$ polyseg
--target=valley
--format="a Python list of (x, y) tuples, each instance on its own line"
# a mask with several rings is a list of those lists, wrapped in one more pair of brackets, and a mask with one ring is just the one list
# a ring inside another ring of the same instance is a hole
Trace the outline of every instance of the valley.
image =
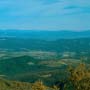
[[(40, 39), (35, 39), (23, 37), (12, 37), (9, 35), (11, 37), (5, 36), (1, 36), (0, 39), (0, 77), (1, 79), (5, 79), (6, 81), (10, 81), (10, 82), (12, 85), (14, 80), (16, 84), (13, 85), (20, 83), (21, 87), (25, 81), (26, 88), (33, 85), (30, 84), (33, 83), (33, 84), (37, 81), (41, 80), (46, 86), (51, 87), (58, 84), (60, 83), (64, 83), (61, 81), (65, 81), (66, 82), (68, 78), (70, 73), (68, 70), (69, 66), (75, 67), (74, 68), (80, 64), (80, 66), (83, 62), (89, 70), (90, 66), (90, 39), (89, 37), (81, 38), (66, 38), (68, 39), (63, 38), (62, 40), (62, 38), (55, 40), (57, 39), (50, 40), (52, 39), (44, 39), (46, 40), (39, 38)], [(5, 82), (4, 84), (6, 85)], [(82, 70), (81, 68), (80, 70)], [(26, 90), (28, 90), (27, 88)]]
[(0, 77), (6, 78), (6, 79), (19, 81), (26, 82), (32, 82), (32, 83), (38, 80), (41, 80), (46, 83), (46, 85), (52, 86), (50, 85), (52, 85), (57, 81), (61, 79), (61, 80), (65, 79), (65, 76), (66, 70), (69, 65), (77, 65), (81, 63), (82, 62), (84, 62), (89, 65), (90, 65), (88, 58), (89, 58), (88, 55), (84, 54), (86, 55), (83, 59), (83, 61), (80, 59), (83, 58), (79, 56), (77, 59), (76, 54), (77, 53), (71, 52), (67, 52), (59, 53), (55, 52), (41, 51), (28, 51), (30, 50), (26, 51), (10, 51), (10, 52), (6, 50), (7, 51), (3, 50), (5, 51), (0, 51)]

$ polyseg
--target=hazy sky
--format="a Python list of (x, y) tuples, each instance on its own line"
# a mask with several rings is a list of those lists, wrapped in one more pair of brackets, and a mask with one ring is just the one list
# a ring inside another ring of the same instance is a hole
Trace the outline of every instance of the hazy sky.
[(31, 29), (48, 30), (89, 30), (90, 28), (90, 0), (0, 0), (0, 29)]

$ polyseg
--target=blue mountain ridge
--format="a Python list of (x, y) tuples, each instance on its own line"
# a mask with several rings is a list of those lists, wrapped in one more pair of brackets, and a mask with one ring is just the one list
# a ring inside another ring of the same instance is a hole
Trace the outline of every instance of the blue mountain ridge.
[(64, 31), (66, 30), (59, 31), (55, 31), (41, 30), (0, 30), (0, 38), (4, 37), (8, 37), (23, 38), (29, 38), (36, 39), (51, 40), (62, 39), (66, 39), (81, 38), (86, 38), (90, 37), (90, 30), (82, 31), (66, 31), (68, 30)]

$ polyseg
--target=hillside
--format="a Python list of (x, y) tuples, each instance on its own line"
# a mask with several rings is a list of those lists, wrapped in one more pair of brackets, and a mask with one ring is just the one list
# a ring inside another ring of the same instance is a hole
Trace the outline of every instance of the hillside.
[(4, 79), (0, 79), (0, 90), (33, 90), (31, 88), (31, 84), (27, 83), (16, 82), (10, 81)]
[(49, 87), (44, 85), (43, 82), (39, 81), (38, 81), (34, 83), (30, 83), (17, 81), (11, 81), (4, 79), (0, 79), (0, 90), (59, 90), (55, 87)]
[(86, 66), (86, 65), (82, 63), (82, 64), (77, 65), (79, 66), (73, 67), (69, 66), (68, 68), (68, 72), (65, 73), (68, 74), (68, 77), (62, 81), (62, 80), (57, 81), (59, 82), (54, 83), (54, 85), (50, 87), (47, 86), (41, 81), (40, 80), (33, 83), (22, 82), (16, 81), (12, 81), (0, 78), (0, 90), (90, 90), (90, 73), (89, 69), (90, 69), (88, 66), (88, 70)]
[(79, 52), (77, 53), (85, 52), (89, 53), (90, 51), (90, 47), (89, 49), (90, 45), (90, 38), (73, 39), (61, 39), (53, 41), (49, 41), (36, 39), (23, 39), (17, 38), (19, 39), (15, 38), (0, 38), (0, 49), (2, 50), (21, 51), (26, 51), (24, 50), (29, 51), (29, 50), (42, 51), (47, 51), (62, 52)]

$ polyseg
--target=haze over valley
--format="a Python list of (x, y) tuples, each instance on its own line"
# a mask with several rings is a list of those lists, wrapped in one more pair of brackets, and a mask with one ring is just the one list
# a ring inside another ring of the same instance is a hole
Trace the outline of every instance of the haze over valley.
[[(42, 79), (43, 81), (46, 77), (47, 79), (51, 77), (51, 78), (55, 77), (53, 76), (54, 74), (58, 77), (59, 73), (63, 73), (62, 74), (65, 72), (60, 72), (58, 71), (65, 69), (66, 66), (71, 65), (79, 64), (81, 62), (81, 58), (83, 58), (83, 62), (87, 63), (89, 66), (90, 62), (89, 60), (90, 58), (90, 36), (89, 36), (90, 34), (86, 35), (85, 34), (89, 33), (89, 31), (82, 32), (64, 31), (20, 31), (22, 30), (18, 31), (14, 30), (15, 31), (8, 31), (1, 30), (3, 31), (0, 31), (0, 70), (0, 76), (13, 80), (17, 80), (31, 82), (29, 81), (33, 82), (37, 80), (38, 79)], [(33, 74), (33, 78), (32, 80), (32, 76)], [(75, 34), (76, 32), (77, 36)], [(57, 75), (56, 75), (55, 73), (57, 73)], [(46, 76), (43, 75), (47, 74), (46, 75)], [(72, 35), (74, 34), (75, 36)], [(48, 37), (46, 36), (49, 35)], [(84, 35), (84, 38), (83, 36)]]

